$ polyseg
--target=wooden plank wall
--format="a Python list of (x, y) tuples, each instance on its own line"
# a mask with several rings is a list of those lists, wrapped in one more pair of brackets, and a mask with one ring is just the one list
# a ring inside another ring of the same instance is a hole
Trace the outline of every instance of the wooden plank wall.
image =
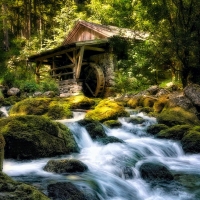
[(83, 41), (91, 40), (100, 39), (105, 39), (106, 37), (92, 30), (87, 28), (88, 27), (81, 26), (81, 28), (79, 28), (79, 29), (73, 36), (70, 40), (71, 41), (67, 41), (70, 43), (72, 42)]

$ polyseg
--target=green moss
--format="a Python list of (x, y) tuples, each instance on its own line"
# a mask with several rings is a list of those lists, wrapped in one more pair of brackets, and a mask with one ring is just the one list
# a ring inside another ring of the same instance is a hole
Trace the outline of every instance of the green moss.
[(71, 105), (69, 106), (73, 109), (88, 109), (95, 105), (95, 101), (94, 100), (83, 95), (79, 95), (75, 96), (72, 96), (68, 98), (64, 99)]
[(27, 159), (45, 157), (53, 156), (72, 152), (77, 151), (77, 145), (71, 133), (68, 128), (61, 124), (57, 122), (54, 122), (44, 117), (40, 116), (34, 116), (28, 115), (30, 116), (18, 116), (5, 118), (0, 120), (0, 134), (3, 134), (6, 142), (5, 149), (5, 158), (15, 158)]
[(143, 107), (138, 109), (140, 113), (141, 112), (150, 113), (154, 111), (152, 107)]
[(70, 118), (72, 117), (72, 113), (70, 109), (70, 104), (62, 99), (57, 98), (53, 99), (49, 98), (28, 98), (17, 103), (13, 106), (11, 107), (10, 112), (9, 111), (10, 116), (23, 115), (41, 115), (49, 117), (51, 119), (61, 119)]
[(3, 173), (0, 172), (0, 189), (1, 197), (4, 197), (4, 199), (9, 200), (14, 200), (12, 199), (19, 200), (40, 200), (49, 200), (49, 198), (39, 191), (34, 187), (29, 185), (17, 182), (13, 180), (9, 177)]
[(153, 105), (154, 112), (159, 113), (161, 112), (167, 103), (168, 101), (168, 96), (166, 95), (162, 96), (158, 99), (158, 100), (154, 102), (154, 107)]
[(108, 127), (111, 128), (118, 128), (122, 126), (122, 124), (117, 120), (107, 120), (109, 121), (105, 121), (103, 124)]
[(137, 97), (135, 97), (131, 98), (127, 103), (127, 107), (128, 106), (131, 108), (135, 109), (139, 104), (139, 99), (141, 98)]
[(106, 137), (106, 135), (102, 125), (97, 121), (94, 121), (90, 123), (85, 126), (85, 127), (92, 139), (103, 138), (101, 137)]
[(62, 102), (52, 101), (49, 106), (48, 109), (47, 116), (51, 119), (61, 119), (72, 118), (73, 116), (73, 115), (69, 108), (70, 108), (69, 104), (65, 102)]
[(129, 123), (136, 124), (141, 124), (145, 122), (145, 119), (141, 117), (137, 116), (133, 117), (130, 117), (128, 120)]
[(200, 122), (196, 115), (193, 113), (187, 111), (180, 107), (175, 107), (173, 108), (167, 109), (163, 111), (159, 114), (157, 115), (157, 119), (158, 123), (160, 123), (168, 125), (168, 126), (181, 125), (187, 124), (192, 125), (198, 125)]
[(186, 132), (192, 128), (192, 126), (188, 125), (178, 125), (174, 126), (170, 128), (163, 130), (160, 131), (157, 135), (158, 138), (164, 138), (168, 139), (181, 140)]
[(153, 107), (154, 103), (156, 100), (153, 98), (148, 97), (144, 96), (141, 98), (140, 97), (139, 106), (148, 107)]
[(125, 110), (124, 106), (121, 105), (121, 104), (111, 100), (106, 99), (101, 101), (100, 102), (94, 109), (94, 110), (87, 112), (85, 116), (85, 119), (90, 119), (99, 121), (103, 122), (104, 121), (116, 119), (119, 117), (125, 116), (129, 116), (129, 115)]
[(47, 164), (45, 165), (44, 170), (49, 172), (62, 173), (68, 173), (83, 172), (87, 170), (88, 169), (87, 165), (86, 165), (82, 162), (78, 160), (74, 159), (63, 159), (59, 160), (49, 160)]
[(148, 126), (147, 131), (147, 132), (153, 135), (155, 135), (159, 133), (160, 131), (165, 130), (169, 128), (167, 125), (163, 124), (155, 124)]
[(188, 153), (200, 153), (200, 132), (195, 130), (191, 130), (187, 132), (184, 136), (181, 141), (182, 145), (184, 151)]

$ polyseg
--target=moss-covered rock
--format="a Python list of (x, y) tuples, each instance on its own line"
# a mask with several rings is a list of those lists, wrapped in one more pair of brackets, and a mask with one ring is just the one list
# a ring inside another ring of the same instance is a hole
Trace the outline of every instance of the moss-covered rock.
[(39, 191), (34, 187), (29, 185), (14, 181), (9, 177), (3, 173), (0, 172), (0, 200), (49, 200), (49, 198)]
[(89, 119), (96, 120), (102, 122), (109, 120), (117, 119), (119, 117), (125, 116), (129, 116), (128, 112), (126, 112), (124, 106), (119, 103), (116, 102), (112, 100), (105, 99), (105, 100), (100, 101), (100, 103), (92, 110), (86, 113), (85, 118), (85, 119)]
[(47, 116), (52, 119), (60, 119), (71, 118), (73, 115), (71, 111), (70, 110), (70, 104), (67, 102), (61, 99), (41, 98), (27, 98), (17, 103), (13, 106), (11, 108), (9, 112), (10, 116), (27, 115), (40, 115)]
[(145, 163), (144, 163), (140, 166), (139, 170), (142, 178), (147, 181), (170, 181), (174, 179), (174, 178), (171, 172), (170, 171), (164, 164), (160, 163), (156, 163), (147, 162)]
[(80, 125), (85, 127), (89, 134), (92, 139), (103, 138), (107, 136), (105, 133), (105, 131), (101, 123), (98, 121), (87, 119), (82, 119), (84, 120), (79, 120), (78, 122)]
[(0, 173), (2, 171), (3, 167), (4, 154), (4, 150), (5, 142), (3, 135), (0, 135)]
[(173, 108), (167, 109), (161, 112), (157, 117), (157, 119), (158, 123), (165, 124), (169, 126), (180, 125), (188, 124), (191, 125), (198, 125), (200, 122), (196, 115), (193, 113), (187, 111), (180, 107), (175, 107)]
[(47, 189), (48, 191), (48, 196), (52, 199), (56, 200), (60, 199), (73, 200), (90, 200), (92, 199), (87, 199), (83, 193), (83, 192), (78, 189), (75, 185), (69, 182), (57, 182), (59, 183), (55, 183), (48, 185)]
[(158, 134), (160, 131), (165, 130), (169, 128), (167, 125), (163, 124), (154, 124), (147, 127), (147, 133), (154, 135)]
[(92, 139), (94, 139), (101, 138), (106, 136), (105, 131), (106, 130), (104, 130), (102, 125), (96, 121), (93, 122), (88, 124), (85, 126), (85, 127), (89, 134)]
[(170, 128), (162, 130), (156, 135), (159, 138), (163, 138), (167, 139), (180, 140), (182, 139), (185, 133), (193, 127), (189, 125), (177, 125), (175, 126), (174, 126)]
[(127, 106), (134, 109), (137, 107), (138, 107), (140, 98), (142, 98), (140, 96), (137, 96), (133, 97), (130, 99), (129, 100), (127, 103)]
[(139, 102), (139, 106), (146, 107), (153, 107), (154, 104), (156, 100), (157, 99), (152, 97), (146, 96), (145, 95), (141, 98), (140, 98)]
[(154, 112), (154, 109), (151, 107), (141, 107), (143, 108), (138, 108), (139, 113), (140, 112), (143, 112), (148, 114), (149, 113)]
[(110, 143), (124, 143), (124, 141), (116, 137), (112, 136), (108, 136), (104, 138), (98, 138), (97, 141), (98, 142), (102, 144), (106, 145)]
[(78, 160), (74, 159), (63, 159), (59, 160), (49, 160), (47, 164), (45, 165), (44, 170), (49, 172), (62, 173), (68, 173), (83, 172), (87, 170), (88, 169), (87, 165), (86, 165), (82, 162)]
[(44, 117), (40, 116), (34, 116), (28, 115), (30, 116), (18, 116), (5, 118), (0, 120), (0, 128), (1, 126), (0, 132), (4, 137), (6, 142), (5, 149), (5, 158), (24, 159), (29, 159), (36, 158), (53, 156), (70, 153), (70, 152), (74, 152), (78, 150), (77, 145), (69, 129), (64, 125), (57, 122), (54, 122)]
[(95, 105), (95, 100), (87, 97), (83, 95), (78, 95), (76, 96), (72, 96), (68, 98), (66, 98), (66, 99), (70, 105), (71, 108), (74, 109), (88, 109)]
[(118, 128), (122, 126), (121, 122), (120, 122), (117, 120), (107, 120), (109, 121), (105, 121), (103, 124), (108, 127), (111, 128)]
[(139, 116), (134, 116), (132, 117), (131, 117), (127, 119), (128, 123), (137, 124), (141, 124), (145, 122), (145, 119)]
[(200, 153), (200, 131), (194, 130), (195, 129), (188, 131), (184, 136), (181, 141), (182, 146), (184, 151), (187, 153)]
[(154, 102), (153, 108), (154, 112), (159, 113), (161, 112), (169, 100), (169, 96), (167, 95), (162, 95), (164, 96), (160, 96), (157, 101)]

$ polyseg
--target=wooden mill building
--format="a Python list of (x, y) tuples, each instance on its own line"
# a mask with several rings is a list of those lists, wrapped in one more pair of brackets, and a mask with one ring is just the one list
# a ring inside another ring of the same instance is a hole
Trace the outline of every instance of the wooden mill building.
[(78, 92), (83, 91), (85, 95), (97, 97), (102, 95), (113, 85), (115, 66), (116, 56), (113, 50), (113, 45), (111, 45), (111, 38), (117, 37), (126, 38), (133, 38), (137, 40), (142, 38), (137, 34), (138, 33), (128, 29), (124, 29), (112, 26), (107, 26), (84, 21), (80, 20), (75, 25), (71, 32), (67, 36), (63, 42), (62, 45), (54, 49), (43, 52), (29, 57), (28, 61), (36, 63), (36, 72), (35, 72), (38, 83), (40, 79), (40, 69), (44, 64), (49, 66), (51, 76), (57, 80), (59, 85), (60, 92), (61, 94), (72, 95)]

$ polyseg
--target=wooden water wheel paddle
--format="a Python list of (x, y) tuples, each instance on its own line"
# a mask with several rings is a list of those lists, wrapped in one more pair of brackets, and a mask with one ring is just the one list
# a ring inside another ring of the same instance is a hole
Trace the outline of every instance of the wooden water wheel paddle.
[(97, 97), (101, 95), (104, 89), (105, 81), (104, 74), (102, 70), (97, 64), (93, 63), (89, 63), (89, 65), (84, 68), (83, 77), (84, 80), (83, 85), (83, 91), (86, 95), (91, 96)]

